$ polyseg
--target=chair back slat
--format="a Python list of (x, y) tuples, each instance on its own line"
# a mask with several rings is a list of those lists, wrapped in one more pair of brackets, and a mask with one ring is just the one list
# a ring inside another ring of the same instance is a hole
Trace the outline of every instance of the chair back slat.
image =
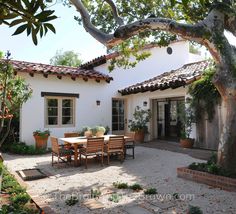
[(104, 144), (104, 137), (98, 137), (94, 138), (88, 138), (87, 141), (86, 152), (88, 153), (103, 152)]
[(118, 136), (112, 136), (109, 138), (108, 145), (108, 149), (122, 149), (123, 151), (124, 147), (124, 136), (122, 135)]
[(52, 137), (50, 137), (52, 149), (53, 152), (59, 154), (59, 148), (58, 139), (55, 137), (50, 136)]
[(72, 133), (67, 132), (69, 133), (64, 133), (64, 137), (66, 138), (71, 137), (79, 137), (80, 136), (79, 133), (71, 132)]

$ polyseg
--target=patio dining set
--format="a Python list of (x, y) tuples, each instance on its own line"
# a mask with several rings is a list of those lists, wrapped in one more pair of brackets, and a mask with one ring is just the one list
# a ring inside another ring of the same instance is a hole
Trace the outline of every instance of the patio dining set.
[[(110, 157), (118, 157), (122, 163), (127, 156), (128, 156), (127, 151), (132, 149), (132, 156), (134, 160), (134, 154), (135, 142), (134, 138), (135, 134), (134, 132), (130, 132), (123, 135), (106, 135), (99, 137), (91, 137), (81, 136), (77, 133), (64, 133), (64, 138), (49, 137), (51, 141), (52, 147), (52, 166), (57, 163), (63, 162), (68, 163), (72, 162), (73, 157), (75, 166), (81, 166), (84, 161), (86, 170), (87, 169), (88, 163), (88, 159), (95, 158), (100, 160), (102, 167), (104, 163), (104, 158), (108, 159), (107, 160), (107, 164), (110, 165)], [(59, 144), (59, 140), (64, 142), (64, 144)], [(54, 157), (58, 158), (54, 161)]]

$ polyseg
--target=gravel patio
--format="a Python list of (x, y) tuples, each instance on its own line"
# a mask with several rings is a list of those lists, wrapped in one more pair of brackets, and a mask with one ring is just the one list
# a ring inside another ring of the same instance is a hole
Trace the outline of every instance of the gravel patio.
[[(42, 202), (50, 207), (55, 213), (62, 214), (66, 213), (70, 214), (79, 213), (143, 213), (185, 213), (189, 205), (198, 206), (202, 209), (203, 213), (210, 213), (219, 214), (224, 213), (231, 214), (236, 213), (236, 193), (228, 192), (210, 187), (206, 185), (196, 183), (178, 178), (176, 174), (176, 168), (188, 165), (193, 162), (202, 161), (191, 157), (187, 154), (183, 154), (151, 148), (139, 147), (139, 145), (136, 149), (135, 159), (128, 159), (122, 164), (118, 161), (112, 161), (108, 167), (106, 164), (102, 168), (99, 163), (90, 162), (87, 171), (83, 166), (79, 167), (67, 166), (63, 164), (59, 166), (51, 167), (51, 154), (36, 156), (21, 156), (17, 155), (3, 154), (5, 163), (10, 171), (14, 173), (18, 170), (33, 168), (38, 168), (50, 176), (48, 178), (25, 182), (30, 193), (37, 196)], [(145, 189), (152, 187), (157, 189), (158, 194), (155, 196), (145, 196), (143, 191), (135, 192), (131, 190), (119, 190), (113, 187), (113, 182), (122, 182), (130, 184), (139, 183)], [(83, 203), (88, 200), (91, 189), (100, 189), (102, 195), (97, 199), (104, 208), (91, 210)], [(73, 206), (67, 206), (64, 201), (72, 195), (78, 198), (79, 202)], [(108, 200), (112, 193), (119, 193), (120, 199), (118, 204)], [(178, 200), (172, 196), (178, 194)]]

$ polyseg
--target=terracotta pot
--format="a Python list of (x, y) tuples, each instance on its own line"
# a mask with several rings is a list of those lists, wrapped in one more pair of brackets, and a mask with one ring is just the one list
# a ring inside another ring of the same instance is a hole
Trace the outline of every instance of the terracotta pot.
[(85, 131), (84, 134), (85, 137), (92, 137), (92, 131)]
[(96, 137), (103, 137), (104, 136), (104, 132), (103, 131), (99, 131), (96, 133)]
[(190, 138), (185, 138), (187, 139), (180, 139), (180, 146), (184, 148), (192, 148), (194, 143), (194, 139)]
[(47, 136), (42, 136), (34, 135), (36, 146), (37, 149), (46, 149), (47, 147), (48, 136), (49, 138), (48, 134)]
[(141, 143), (145, 142), (144, 141), (145, 134), (143, 130), (138, 130), (140, 131), (135, 131), (135, 141)]

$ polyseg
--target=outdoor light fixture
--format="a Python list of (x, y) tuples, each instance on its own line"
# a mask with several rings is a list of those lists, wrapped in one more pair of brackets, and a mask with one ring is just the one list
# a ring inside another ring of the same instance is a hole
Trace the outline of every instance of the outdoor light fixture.
[(98, 106), (100, 106), (101, 101), (100, 100), (96, 100), (97, 107)]
[(147, 104), (147, 101), (144, 101), (143, 103), (143, 107), (144, 105), (146, 108)]

